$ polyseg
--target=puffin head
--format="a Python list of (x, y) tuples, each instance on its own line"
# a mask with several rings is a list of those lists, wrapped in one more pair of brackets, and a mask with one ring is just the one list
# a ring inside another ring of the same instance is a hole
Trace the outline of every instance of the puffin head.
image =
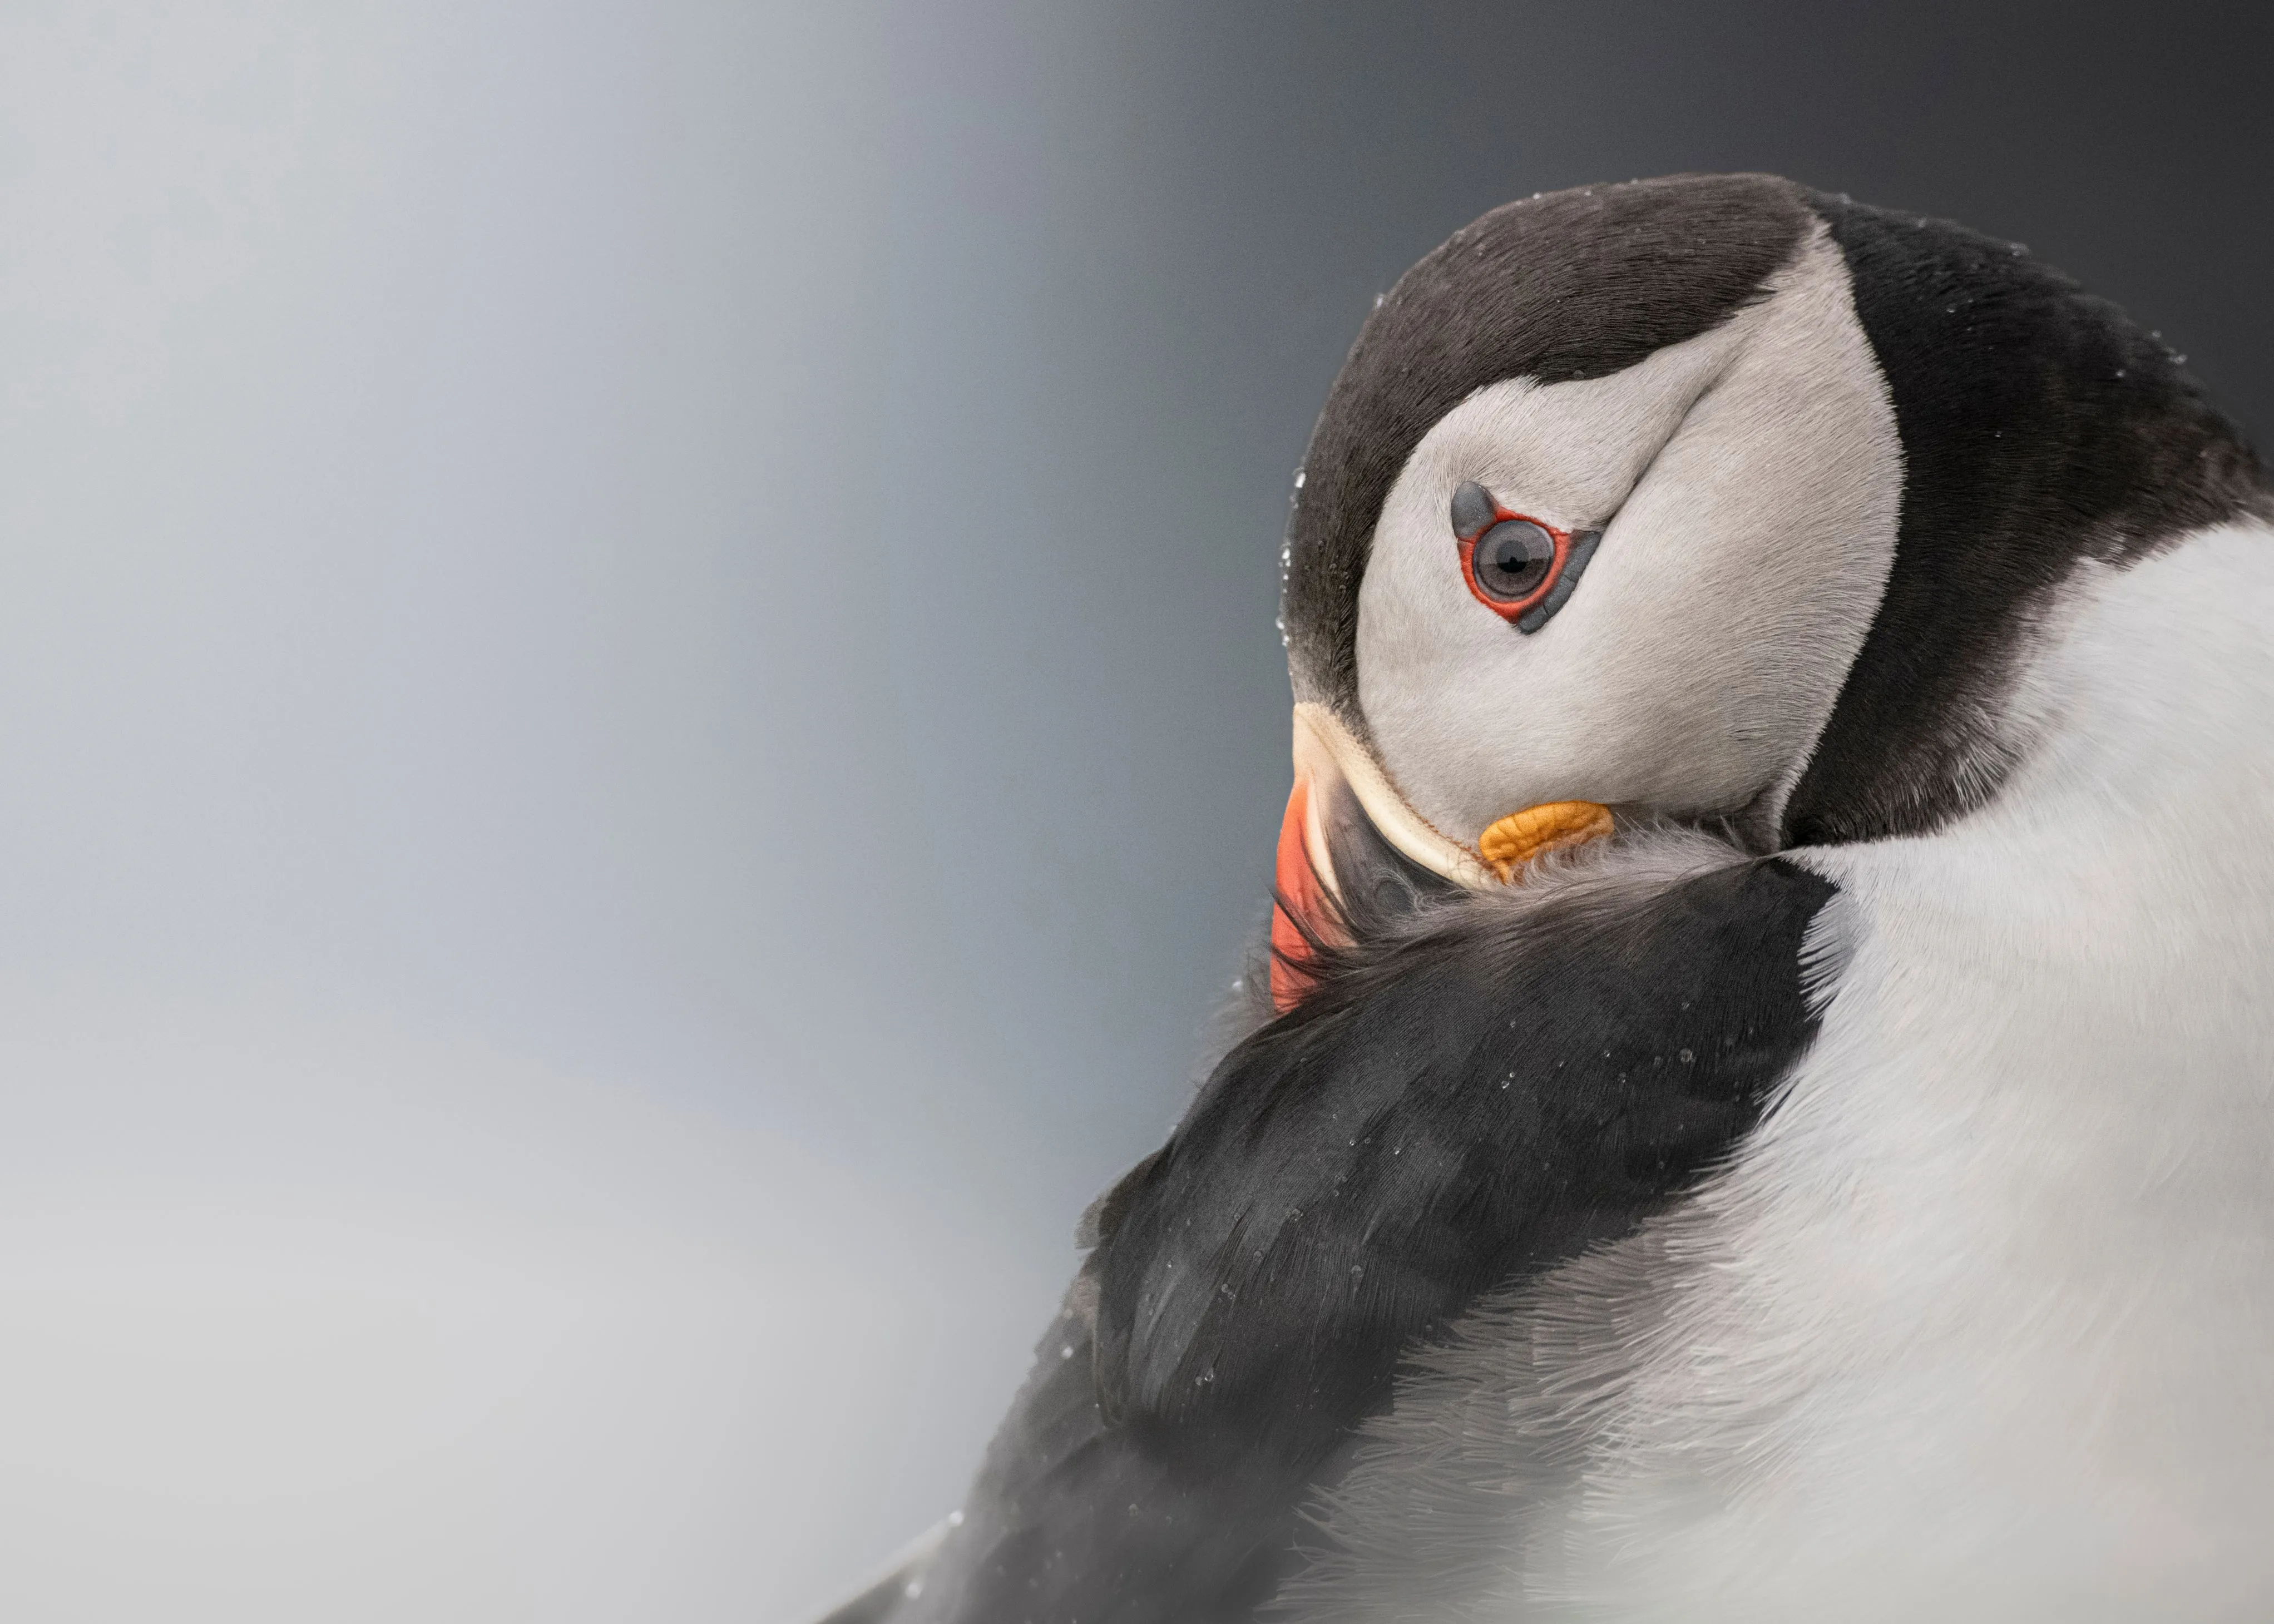
[(1273, 992), (1283, 1009), (1300, 998), (1302, 956), (1361, 914), (1431, 890), (1515, 883), (1536, 856), (1642, 823), (1706, 825), (1745, 851), (1926, 832), (1988, 800), (2029, 741), (2014, 683), (2081, 569), (2122, 567), (2190, 530), (2267, 506), (2265, 477), (2242, 438), (2156, 339), (2011, 243), (1816, 193), (1771, 176), (1680, 177), (1542, 195), (1492, 211), (1430, 253), (1376, 304), (1330, 393), (1299, 475), (1287, 547), (1284, 617), (1295, 700), (1295, 785), (1281, 836)]

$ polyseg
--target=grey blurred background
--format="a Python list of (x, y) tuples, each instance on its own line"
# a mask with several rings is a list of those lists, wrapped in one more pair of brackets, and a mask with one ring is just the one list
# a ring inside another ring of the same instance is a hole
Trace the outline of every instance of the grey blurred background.
[(1491, 205), (1535, 190), (1681, 169), (1761, 168), (2025, 241), (2158, 327), (2247, 425), (2274, 426), (2266, 9), (1211, 4), (596, 3), (11, 4), (0, 19), (0, 1605), (10, 1620), (800, 1620), (953, 1505), (1073, 1262), (1075, 1214), (1171, 1122), (1263, 899), (1286, 768), (1276, 559), (1290, 481), (1320, 397), (1371, 297), (1435, 240)]

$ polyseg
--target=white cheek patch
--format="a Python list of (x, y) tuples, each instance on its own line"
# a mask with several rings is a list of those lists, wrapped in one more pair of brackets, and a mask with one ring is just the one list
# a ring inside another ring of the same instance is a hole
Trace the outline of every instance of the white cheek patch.
[[(1467, 842), (1509, 811), (1574, 799), (1679, 815), (1728, 815), (1755, 805), (1773, 817), (1802, 771), (1874, 615), (1892, 564), (1901, 487), (1901, 451), (1885, 382), (1853, 311), (1845, 262), (1821, 230), (1775, 281), (1772, 296), (1715, 329), (1608, 378), (1547, 386), (1517, 380), (1481, 389), (1437, 423), (1413, 453), (1386, 500), (1360, 590), (1358, 649), (1360, 704), (1388, 772), (1418, 812), (1449, 837)], [(1568, 530), (1600, 526), (1605, 535), (1584, 582), (1551, 622), (1525, 636), (1474, 599), (1465, 585), (1448, 512), (1453, 490), (1474, 478), (1509, 508)]]

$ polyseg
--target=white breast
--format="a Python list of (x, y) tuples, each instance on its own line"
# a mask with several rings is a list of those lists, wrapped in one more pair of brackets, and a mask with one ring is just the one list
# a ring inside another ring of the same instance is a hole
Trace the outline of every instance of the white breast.
[(1532, 1592), (1642, 1619), (2160, 1619), (2261, 1616), (2274, 1605), (2274, 535), (2241, 527), (2206, 534), (2123, 574), (2094, 573), (2029, 680), (2046, 740), (1990, 808), (1946, 833), (1806, 855), (1843, 890), (1824, 925), (1842, 956), (1817, 1045), (1744, 1155), (1678, 1226), (1674, 1304), (1591, 1449), (1583, 1491), (1532, 1542)]
[(1378, 1424), (1333, 1522), (1349, 1555), (1314, 1575), (1330, 1616), (1788, 1621), (2240, 1619), (2274, 1612), (2274, 532), (2244, 526), (2208, 532), (2121, 574), (2094, 570), (2060, 610), (2023, 685), (2038, 744), (1991, 806), (1939, 835), (1800, 854), (1842, 888), (1818, 924), (1827, 987), (1818, 1040), (1740, 1158), (1675, 1214), (1473, 1313)]

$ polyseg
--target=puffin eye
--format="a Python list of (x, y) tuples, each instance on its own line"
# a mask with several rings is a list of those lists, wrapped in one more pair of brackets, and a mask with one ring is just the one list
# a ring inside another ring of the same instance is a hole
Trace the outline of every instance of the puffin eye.
[(1477, 600), (1526, 635), (1539, 631), (1570, 598), (1602, 538), (1600, 529), (1569, 533), (1508, 510), (1480, 483), (1464, 482), (1452, 495), (1450, 516), (1465, 583)]
[(1547, 580), (1557, 553), (1554, 538), (1540, 524), (1525, 519), (1507, 519), (1493, 525), (1475, 542), (1471, 568), (1477, 588), (1487, 597), (1510, 604), (1531, 596)]

